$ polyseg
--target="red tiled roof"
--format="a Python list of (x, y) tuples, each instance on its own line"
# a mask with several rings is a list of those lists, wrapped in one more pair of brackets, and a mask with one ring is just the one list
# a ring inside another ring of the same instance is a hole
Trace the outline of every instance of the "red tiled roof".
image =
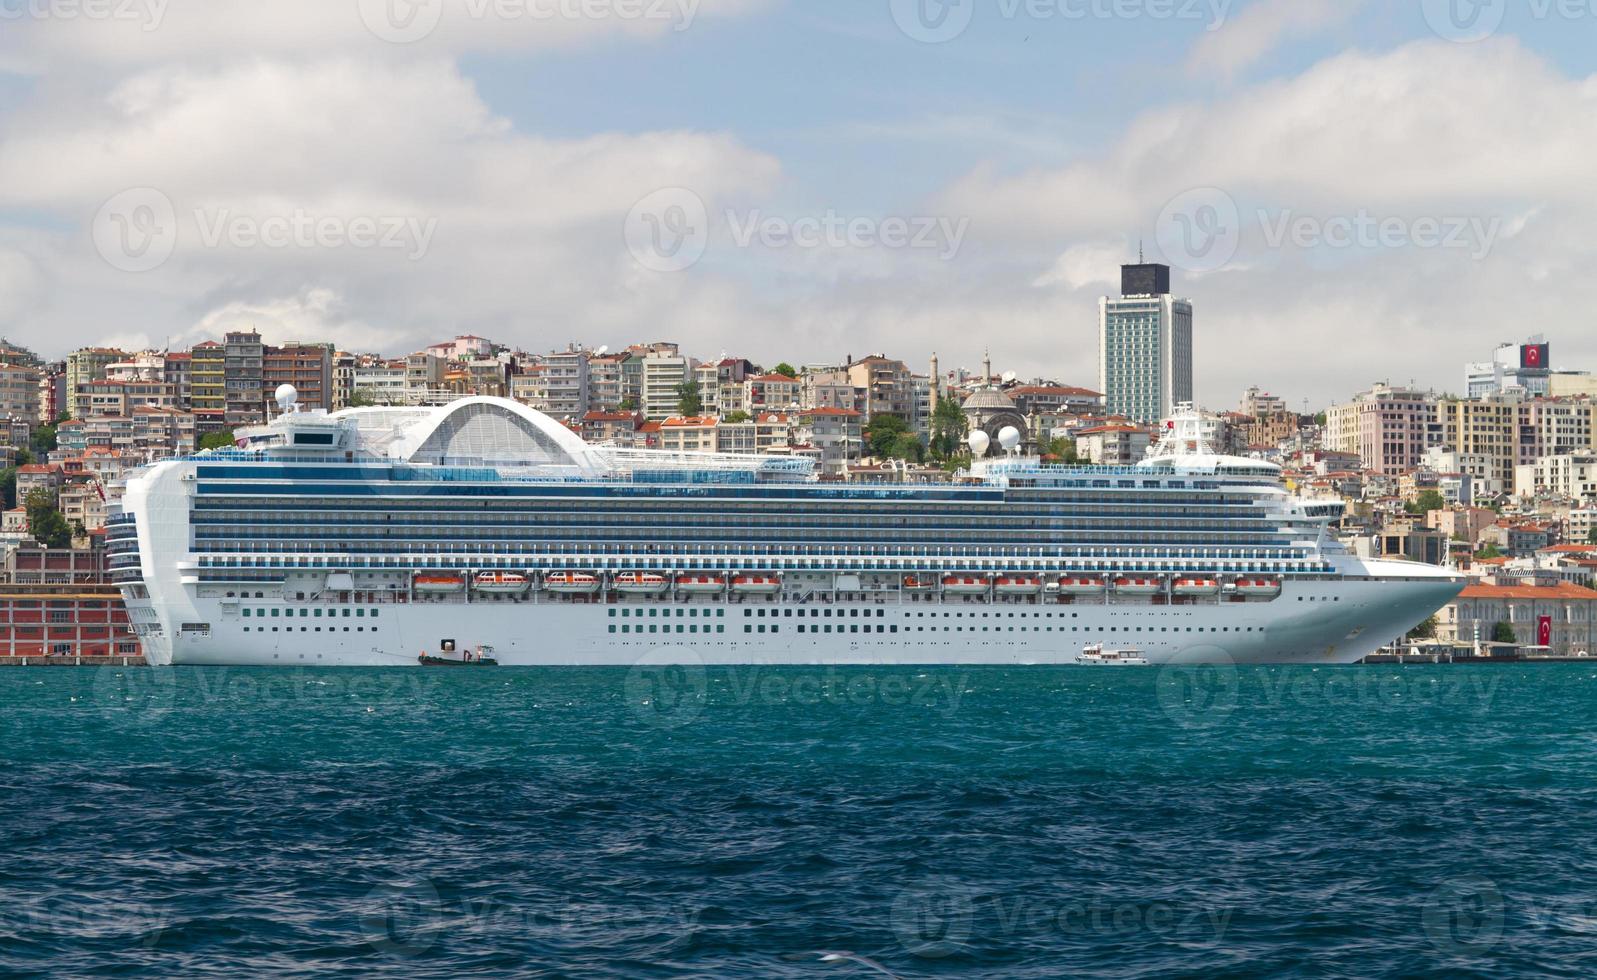
[(1465, 599), (1569, 600), (1597, 601), (1597, 591), (1567, 583), (1551, 586), (1501, 586), (1482, 584), (1471, 584), (1464, 589), (1459, 597)]
[(818, 407), (811, 409), (805, 410), (800, 413), (802, 415), (815, 415), (845, 417), (857, 417), (862, 416), (860, 412), (854, 410), (829, 407)]

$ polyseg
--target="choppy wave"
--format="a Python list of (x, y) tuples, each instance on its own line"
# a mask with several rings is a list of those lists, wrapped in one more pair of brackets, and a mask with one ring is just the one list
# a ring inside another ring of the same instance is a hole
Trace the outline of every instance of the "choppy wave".
[(455, 976), (472, 971), (615, 977), (1010, 976), (1585, 976), (1597, 971), (1597, 751), (1597, 670), (1571, 665), (1320, 669), (786, 669), (469, 671), (8, 670), (0, 676), (0, 973), (176, 973)]

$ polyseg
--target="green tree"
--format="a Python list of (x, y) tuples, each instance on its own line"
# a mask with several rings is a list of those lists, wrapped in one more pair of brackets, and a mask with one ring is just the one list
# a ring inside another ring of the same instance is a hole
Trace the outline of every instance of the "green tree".
[(1044, 448), (1044, 454), (1054, 456), (1064, 465), (1077, 465), (1080, 461), (1077, 453), (1075, 441), (1064, 437), (1060, 437), (1048, 441)]
[(1597, 526), (1595, 526), (1589, 531), (1587, 543), (1593, 545), (1597, 545)]
[(681, 416), (688, 417), (698, 416), (702, 413), (703, 407), (701, 387), (698, 381), (690, 379), (679, 384), (675, 390), (678, 397), (678, 411)]
[(58, 444), (57, 429), (55, 425), (43, 425), (33, 431), (30, 443), (31, 449), (35, 456), (44, 457), (57, 448)]
[(909, 433), (909, 427), (901, 417), (890, 413), (878, 413), (872, 417), (863, 434), (871, 456), (879, 459), (898, 458), (894, 456), (894, 450), (901, 436)]
[(1405, 505), (1405, 509), (1412, 515), (1421, 516), (1431, 511), (1446, 509), (1447, 505), (1444, 497), (1437, 490), (1427, 489), (1419, 494), (1414, 502)]
[(933, 457), (942, 460), (950, 460), (961, 453), (968, 427), (968, 419), (958, 403), (951, 398), (940, 398), (932, 416), (930, 448)]
[(752, 417), (748, 412), (739, 410), (728, 413), (721, 421), (731, 424), (743, 423), (752, 421)]
[(1511, 625), (1504, 621), (1499, 621), (1494, 624), (1491, 639), (1492, 643), (1516, 644), (1518, 639)]
[(771, 374), (784, 376), (784, 377), (796, 379), (799, 374), (792, 365), (784, 361), (776, 365), (770, 372)]
[(234, 446), (237, 441), (233, 430), (222, 430), (217, 432), (207, 433), (199, 439), (199, 449), (204, 450), (230, 448)]
[(0, 494), (3, 494), (5, 509), (11, 509), (17, 506), (17, 481), (18, 471), (16, 465), (0, 471)]
[(25, 504), (30, 533), (39, 543), (52, 548), (70, 548), (72, 536), (71, 529), (56, 507), (55, 500), (50, 492), (42, 488), (37, 488), (28, 494)]
[(1474, 556), (1476, 560), (1482, 560), (1495, 559), (1503, 557), (1501, 550), (1493, 543), (1487, 542), (1476, 552)]
[(638, 410), (638, 400), (634, 397), (629, 395), (621, 399), (617, 409), (626, 412), (634, 412)]
[(378, 400), (370, 388), (358, 388), (352, 393), (347, 406), (352, 408), (371, 407), (378, 405)]
[(904, 432), (894, 441), (889, 450), (889, 457), (915, 463), (921, 462), (924, 454), (924, 447), (917, 435), (910, 432)]
[(1411, 641), (1430, 640), (1436, 639), (1439, 625), (1439, 617), (1433, 614), (1409, 632), (1406, 637)]
[(1322, 428), (1327, 424), (1327, 414), (1323, 412), (1315, 414), (1314, 419), (1315, 425)]

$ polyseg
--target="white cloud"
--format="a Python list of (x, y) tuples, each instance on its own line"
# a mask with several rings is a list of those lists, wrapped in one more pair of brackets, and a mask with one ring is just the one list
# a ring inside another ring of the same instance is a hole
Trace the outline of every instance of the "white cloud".
[(1257, 0), (1216, 30), (1204, 34), (1194, 46), (1188, 61), (1189, 72), (1196, 76), (1217, 75), (1225, 79), (1231, 79), (1267, 56), (1285, 41), (1314, 34), (1351, 20), (1365, 5), (1368, 0)]

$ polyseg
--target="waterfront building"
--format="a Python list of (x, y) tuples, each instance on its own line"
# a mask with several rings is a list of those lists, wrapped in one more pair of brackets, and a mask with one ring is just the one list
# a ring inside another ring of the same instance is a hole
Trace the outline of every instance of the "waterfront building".
[(1083, 416), (1098, 414), (1103, 411), (1104, 397), (1102, 393), (1081, 387), (1038, 383), (1014, 386), (1006, 391), (1018, 412), (1030, 416), (1036, 415)]
[(1443, 444), (1443, 425), (1439, 422), (1436, 397), (1430, 392), (1380, 383), (1361, 393), (1350, 403), (1333, 406), (1327, 411), (1326, 448), (1358, 455), (1364, 467), (1374, 473), (1394, 476), (1417, 467), (1428, 447)]
[(1490, 361), (1468, 364), (1465, 369), (1466, 397), (1472, 400), (1500, 394), (1512, 389), (1519, 389), (1532, 396), (1546, 396), (1551, 394), (1551, 364), (1550, 345), (1539, 335), (1522, 344), (1505, 343), (1497, 347)]
[(226, 427), (231, 429), (264, 421), (269, 394), (265, 389), (264, 372), (265, 346), (259, 333), (253, 330), (227, 332), (224, 336), (223, 350), (224, 362), (224, 418)]
[(472, 335), (464, 335), (441, 343), (432, 345), (427, 349), (428, 353), (446, 362), (452, 362), (493, 356), (495, 352), (494, 344), (488, 339)]
[(31, 425), (40, 419), (40, 392), (41, 372), (40, 367), (0, 363), (0, 419), (10, 420), (14, 419), (25, 420)]
[(903, 361), (888, 358), (883, 354), (872, 354), (848, 364), (844, 370), (849, 385), (863, 393), (863, 411), (866, 424), (877, 415), (888, 414), (897, 416), (913, 430), (917, 424), (916, 399), (912, 372)]
[(646, 355), (641, 359), (642, 410), (647, 418), (659, 421), (678, 414), (682, 386), (694, 376), (696, 361), (673, 350), (657, 350)]
[(747, 378), (744, 384), (746, 410), (752, 413), (788, 410), (800, 406), (802, 386), (798, 379), (776, 374), (765, 374)]
[(142, 660), (137, 638), (131, 632), (125, 606), (118, 590), (106, 578), (104, 534), (91, 534), (88, 548), (50, 549), (30, 543), (9, 549), (0, 565), (0, 666), (27, 663), (127, 663)]
[(1476, 583), (1468, 585), (1461, 594), (1438, 613), (1438, 640), (1458, 645), (1491, 642), (1497, 625), (1504, 622), (1511, 628), (1521, 648), (1539, 648), (1556, 656), (1572, 656), (1597, 652), (1597, 591), (1567, 583), (1549, 586)]
[(1099, 334), (1099, 388), (1104, 392), (1106, 411), (1150, 425), (1171, 415), (1178, 405), (1194, 403), (1193, 368), (1193, 307), (1189, 300), (1172, 297), (1169, 287), (1169, 267), (1158, 263), (1122, 266), (1122, 294), (1119, 298), (1103, 297), (1100, 301)]
[(80, 403), (80, 389), (85, 383), (104, 379), (110, 365), (126, 359), (128, 355), (122, 350), (107, 348), (83, 348), (66, 355), (66, 377), (67, 413), (76, 418), (86, 413), (88, 408)]
[(554, 352), (542, 358), (541, 404), (534, 407), (557, 418), (581, 419), (589, 410), (590, 359), (588, 351), (577, 345), (569, 345), (565, 350)]
[(1516, 466), (1514, 489), (1516, 495), (1526, 499), (1542, 496), (1573, 500), (1597, 500), (1597, 452), (1584, 452), (1540, 457), (1534, 463)]
[(850, 408), (818, 407), (795, 412), (792, 438), (795, 444), (809, 447), (813, 450), (822, 472), (829, 475), (842, 475), (848, 464), (861, 458), (863, 454), (863, 414)]
[(289, 342), (280, 346), (264, 347), (262, 373), (262, 390), (267, 399), (283, 384), (289, 384), (297, 390), (302, 403), (311, 408), (331, 409), (334, 397), (334, 387), (332, 374), (333, 350), (329, 344)]
[(1116, 466), (1129, 466), (1144, 458), (1153, 440), (1153, 431), (1149, 428), (1132, 425), (1123, 421), (1081, 428), (1075, 432), (1076, 451), (1079, 458), (1089, 461), (1095, 465)]

